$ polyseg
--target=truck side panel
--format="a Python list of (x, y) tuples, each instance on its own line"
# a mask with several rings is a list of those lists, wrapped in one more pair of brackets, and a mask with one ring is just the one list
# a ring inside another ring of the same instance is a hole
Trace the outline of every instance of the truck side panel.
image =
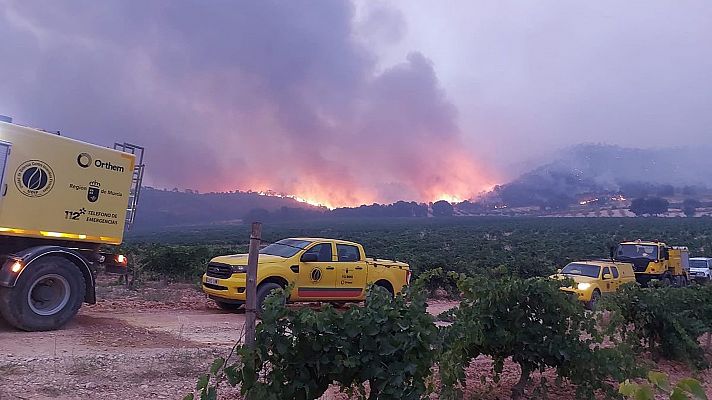
[(685, 274), (686, 271), (689, 271), (689, 251), (686, 249), (673, 248), (669, 250), (669, 267), (672, 275), (676, 276)]
[(122, 240), (127, 206), (135, 159), (132, 155), (48, 133), (0, 121), (0, 141), (10, 143), (10, 150), (4, 170), (2, 193), (0, 200), (0, 235), (46, 238), (57, 238), (97, 243), (119, 244)]

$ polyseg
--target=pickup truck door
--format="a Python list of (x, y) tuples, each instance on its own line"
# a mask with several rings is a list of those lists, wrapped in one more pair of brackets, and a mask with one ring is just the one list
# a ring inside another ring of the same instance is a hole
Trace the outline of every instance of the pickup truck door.
[(335, 264), (337, 269), (336, 276), (336, 285), (342, 293), (345, 298), (355, 299), (360, 297), (364, 294), (367, 278), (367, 265), (361, 254), (357, 246), (345, 244), (337, 244), (337, 261)]
[(609, 267), (605, 267), (601, 275), (602, 281), (602, 290), (605, 292), (611, 292), (616, 290), (615, 283), (615, 279), (611, 278), (612, 279), (605, 279), (604, 276), (607, 275), (611, 275), (611, 272)]
[[(296, 286), (298, 299), (312, 299), (316, 300), (325, 299), (330, 299), (336, 282), (336, 271), (333, 260), (334, 248), (332, 242), (324, 242), (315, 244), (304, 252), (300, 258), (299, 271), (299, 277)], [(305, 261), (309, 254), (312, 257), (316, 256), (316, 261)]]
[(621, 284), (621, 278), (618, 270), (617, 267), (611, 267), (611, 273), (613, 277), (611, 284), (613, 291), (617, 291), (620, 288)]

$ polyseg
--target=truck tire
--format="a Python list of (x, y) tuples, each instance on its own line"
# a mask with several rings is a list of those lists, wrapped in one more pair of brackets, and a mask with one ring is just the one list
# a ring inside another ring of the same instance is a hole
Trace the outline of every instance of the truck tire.
[(55, 256), (45, 256), (34, 261), (20, 276), (14, 288), (0, 288), (0, 312), (7, 322), (19, 329), (27, 331), (43, 331), (59, 329), (77, 314), (85, 296), (86, 284), (83, 275), (76, 265), (64, 258)]
[(591, 300), (587, 302), (586, 303), (586, 307), (588, 310), (595, 311), (598, 303), (601, 297), (601, 292), (597, 289), (595, 289), (592, 294)]
[(264, 301), (273, 291), (278, 289), (282, 289), (282, 287), (276, 283), (268, 282), (269, 283), (264, 283), (260, 285), (257, 289), (256, 294), (257, 299), (256, 304), (256, 313), (258, 317), (261, 317), (263, 311)]
[(242, 307), (243, 303), (231, 303), (215, 300), (216, 305), (221, 309), (227, 311), (235, 311)]

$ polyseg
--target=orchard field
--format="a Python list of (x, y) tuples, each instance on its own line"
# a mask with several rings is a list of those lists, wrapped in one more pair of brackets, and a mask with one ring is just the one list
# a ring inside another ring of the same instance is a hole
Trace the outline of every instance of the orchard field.
[[(337, 238), (356, 241), (363, 244), (369, 256), (409, 262), (417, 274), (437, 267), (470, 275), (487, 274), (493, 270), (523, 277), (547, 275), (574, 259), (608, 257), (609, 248), (620, 241), (640, 239), (660, 240), (672, 245), (689, 246), (691, 256), (712, 256), (712, 219), (704, 218), (494, 218), (457, 217), (453, 218), (393, 219), (349, 219), (292, 223), (271, 223), (263, 225), (263, 241), (270, 242), (293, 236)], [(208, 259), (214, 255), (246, 251), (249, 235), (249, 224), (164, 228), (159, 231), (133, 232), (128, 238), (126, 247), (134, 253), (143, 255), (145, 272), (151, 275), (183, 280), (193, 280), (199, 275)]]

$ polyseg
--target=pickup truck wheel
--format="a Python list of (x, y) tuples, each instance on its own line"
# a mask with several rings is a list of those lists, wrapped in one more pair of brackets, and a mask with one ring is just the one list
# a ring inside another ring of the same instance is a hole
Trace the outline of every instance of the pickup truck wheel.
[(216, 305), (221, 309), (227, 311), (235, 311), (239, 309), (244, 304), (240, 303), (229, 303), (216, 300), (215, 301)]
[[(256, 312), (258, 317), (261, 317), (262, 313), (264, 309), (264, 302), (267, 297), (275, 290), (283, 288), (281, 286), (275, 283), (262, 283), (257, 289), (256, 295), (257, 299), (256, 306)], [(283, 305), (285, 302), (283, 298)]]
[(672, 282), (670, 278), (666, 276), (666, 277), (663, 278), (662, 283), (663, 286), (667, 287), (671, 286)]
[(45, 256), (35, 261), (22, 272), (14, 288), (0, 288), (0, 311), (5, 320), (15, 327), (27, 331), (46, 331), (60, 328), (76, 315), (84, 299), (86, 288), (86, 283), (80, 270), (71, 262), (65, 258), (53, 256)]
[(592, 311), (596, 310), (597, 303), (598, 303), (601, 297), (601, 295), (600, 291), (596, 289), (592, 294), (591, 300), (586, 303), (586, 308)]

